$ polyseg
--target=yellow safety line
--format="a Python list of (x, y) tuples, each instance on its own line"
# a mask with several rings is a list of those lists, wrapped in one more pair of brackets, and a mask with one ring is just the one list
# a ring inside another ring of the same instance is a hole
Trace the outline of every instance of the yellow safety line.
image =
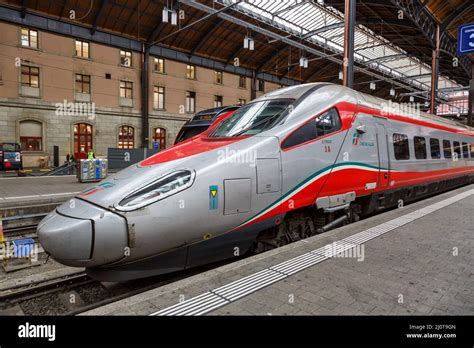
[(3, 221), (1, 215), (0, 218), (0, 243), (3, 243), (4, 241), (3, 226)]
[(1, 258), (3, 262), (6, 262), (7, 260), (7, 246), (4, 240), (3, 227), (3, 222), (1, 214), (0, 216), (0, 243), (2, 246), (3, 251), (4, 253)]

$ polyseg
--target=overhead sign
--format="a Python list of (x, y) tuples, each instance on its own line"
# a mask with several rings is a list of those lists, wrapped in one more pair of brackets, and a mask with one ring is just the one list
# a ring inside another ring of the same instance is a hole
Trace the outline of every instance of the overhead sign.
[(458, 55), (463, 55), (467, 54), (474, 53), (474, 23), (470, 23), (472, 24), (466, 24), (459, 27), (458, 34)]

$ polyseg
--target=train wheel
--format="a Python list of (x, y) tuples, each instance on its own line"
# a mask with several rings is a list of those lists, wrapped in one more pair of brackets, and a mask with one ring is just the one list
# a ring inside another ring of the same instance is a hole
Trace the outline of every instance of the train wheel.
[(301, 213), (289, 217), (287, 216), (283, 222), (277, 226), (271, 229), (262, 232), (257, 238), (255, 249), (256, 254), (257, 253), (273, 249), (314, 235), (316, 232), (312, 219)]

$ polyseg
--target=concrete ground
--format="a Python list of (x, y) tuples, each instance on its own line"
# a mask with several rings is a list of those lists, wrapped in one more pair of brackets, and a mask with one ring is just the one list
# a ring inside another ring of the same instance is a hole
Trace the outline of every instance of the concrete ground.
[(76, 176), (39, 177), (26, 177), (0, 178), (0, 208), (4, 207), (48, 203), (57, 200), (64, 201), (68, 198), (76, 195), (84, 190), (88, 187), (93, 185), (93, 183), (79, 183)]
[[(474, 315), (474, 184), (391, 211), (364, 220), (296, 243), (223, 266), (213, 270), (89, 311), (85, 315), (166, 315), (189, 314), (226, 315), (436, 315)], [(344, 257), (336, 257), (337, 252), (327, 253), (333, 245), (345, 245)], [(288, 262), (293, 265), (303, 265), (303, 269), (293, 273), (285, 266)], [(354, 240), (364, 238), (365, 243), (357, 244)], [(314, 261), (305, 264), (302, 260), (309, 258)], [(359, 251), (351, 254), (348, 250)]]
[[(23, 172), (39, 176), (40, 175), (49, 172), (53, 168), (44, 168), (31, 167), (27, 168), (24, 168)], [(0, 178), (5, 177), (18, 177), (17, 171), (15, 170), (0, 170)]]

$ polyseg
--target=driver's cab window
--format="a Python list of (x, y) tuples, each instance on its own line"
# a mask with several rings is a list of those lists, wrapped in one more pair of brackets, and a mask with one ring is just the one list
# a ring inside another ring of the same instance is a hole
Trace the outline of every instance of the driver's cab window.
[(233, 137), (242, 135), (245, 136), (251, 136), (262, 132), (272, 128), (279, 123), (281, 123), (289, 114), (293, 110), (292, 106), (293, 100), (289, 99), (284, 99), (280, 100), (265, 100), (253, 102), (242, 107), (235, 112), (228, 118), (221, 122), (209, 136), (210, 137)]
[(341, 123), (339, 115), (336, 108), (331, 108), (331, 109), (300, 127), (290, 134), (286, 140), (282, 143), (282, 149), (287, 149), (304, 143), (318, 138), (319, 137), (332, 133), (341, 129)]

